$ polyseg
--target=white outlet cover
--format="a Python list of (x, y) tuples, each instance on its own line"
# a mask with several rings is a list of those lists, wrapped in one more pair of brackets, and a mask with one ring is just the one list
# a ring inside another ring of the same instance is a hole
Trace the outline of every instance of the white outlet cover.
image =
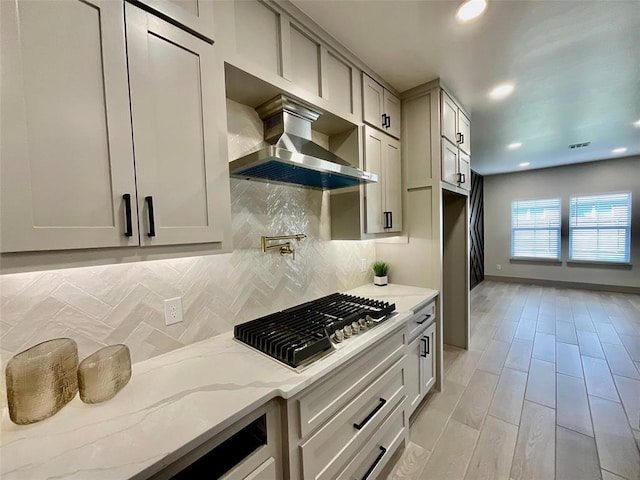
[(183, 317), (181, 297), (177, 297), (173, 298), (164, 300), (165, 324), (168, 326), (173, 324), (178, 323), (183, 321)]

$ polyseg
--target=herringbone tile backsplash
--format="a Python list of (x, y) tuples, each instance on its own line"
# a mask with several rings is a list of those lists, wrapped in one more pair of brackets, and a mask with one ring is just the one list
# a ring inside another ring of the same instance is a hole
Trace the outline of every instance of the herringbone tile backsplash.
[[(6, 275), (0, 276), (0, 343), (3, 367), (12, 355), (39, 342), (56, 337), (70, 337), (78, 342), (81, 359), (107, 344), (124, 343), (130, 347), (134, 363), (232, 329), (235, 324), (337, 291), (347, 290), (371, 281), (371, 273), (360, 271), (361, 258), (369, 264), (374, 261), (375, 249), (372, 241), (327, 241), (328, 209), (326, 193), (292, 186), (283, 186), (231, 179), (231, 202), (234, 251), (228, 254)], [(229, 101), (229, 145), (231, 159), (250, 149), (262, 140), (261, 123), (252, 109)], [(260, 235), (306, 233), (308, 238), (295, 244), (297, 258), (283, 257), (276, 252), (264, 254), (260, 251)], [(167, 327), (164, 323), (163, 300), (177, 296), (182, 296), (184, 322)]]

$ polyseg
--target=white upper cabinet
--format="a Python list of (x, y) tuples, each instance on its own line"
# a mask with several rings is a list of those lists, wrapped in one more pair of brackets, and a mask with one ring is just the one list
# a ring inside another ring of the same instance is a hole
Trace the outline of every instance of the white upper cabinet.
[(442, 104), (441, 135), (452, 143), (457, 145), (458, 141), (457, 135), (458, 131), (458, 124), (457, 120), (458, 116), (458, 107), (444, 91), (442, 91)]
[(217, 133), (215, 127), (215, 96), (213, 91), (217, 83), (214, 77), (214, 51), (211, 45), (142, 10), (127, 4), (126, 15), (132, 112), (138, 198), (141, 228), (140, 240), (143, 245), (216, 242), (221, 241), (220, 208), (214, 201), (216, 190), (216, 171)]
[(159, 13), (171, 19), (189, 29), (211, 40), (214, 40), (214, 6), (212, 0), (136, 0)]
[(470, 128), (470, 122), (469, 118), (465, 115), (463, 111), (459, 109), (458, 112), (458, 131), (459, 135), (458, 142), (459, 149), (471, 156), (471, 150), (470, 145), (471, 141)]
[(263, 2), (254, 0), (233, 1), (235, 25), (235, 41), (237, 54), (244, 58), (249, 60), (262, 70), (277, 75), (282, 75), (282, 16)]
[(1, 204), (1, 252), (15, 252), (148, 245), (185, 244), (221, 241), (229, 206), (227, 160), (217, 155), (219, 133), (215, 124), (216, 99), (211, 90), (217, 85), (212, 75), (213, 47), (208, 43), (167, 22), (126, 2), (73, 0), (61, 2), (0, 2), (2, 26), (2, 73)]
[(400, 138), (401, 134), (401, 104), (400, 100), (366, 74), (364, 72), (362, 85), (363, 95), (363, 121), (368, 124), (396, 138)]
[(470, 191), (470, 156), (471, 152), (470, 143), (470, 120), (464, 112), (451, 98), (445, 91), (441, 89), (441, 125), (442, 147), (441, 151), (442, 157), (442, 180)]
[(320, 95), (320, 45), (316, 42), (308, 37), (293, 25), (291, 25), (290, 30), (291, 58), (291, 80), (296, 84), (308, 91), (316, 95)]
[(401, 162), (400, 145), (398, 141), (365, 125), (364, 129), (365, 145), (365, 170), (377, 174), (379, 178), (378, 183), (370, 183), (365, 186), (366, 212), (366, 233), (371, 234), (393, 232), (400, 232), (402, 228), (402, 201)]
[(354, 68), (335, 54), (324, 48), (322, 50), (322, 97), (341, 111), (351, 114), (355, 114), (355, 102), (354, 81), (355, 75)]
[(127, 233), (123, 195), (128, 194), (135, 214), (136, 193), (129, 109), (122, 3), (109, 1), (21, 2), (1, 1), (0, 5), (1, 19), (1, 105), (2, 124), (1, 151), (1, 200), (2, 208), (1, 251), (6, 252), (122, 246), (139, 243), (135, 220)]

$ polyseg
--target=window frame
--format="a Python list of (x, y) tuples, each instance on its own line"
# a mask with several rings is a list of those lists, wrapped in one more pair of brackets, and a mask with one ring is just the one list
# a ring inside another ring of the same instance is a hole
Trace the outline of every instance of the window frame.
[[(562, 197), (551, 197), (549, 198), (521, 199), (514, 199), (511, 203), (511, 238), (510, 261), (530, 261), (552, 263), (562, 263), (562, 205), (563, 201)], [(557, 208), (558, 218), (557, 227), (514, 227), (514, 207), (519, 203), (531, 202), (534, 207), (533, 202), (553, 202), (557, 201)], [(515, 231), (555, 231), (556, 235), (557, 255), (553, 257), (545, 256), (537, 256), (533, 255), (525, 256), (515, 256)]]
[[(631, 265), (631, 232), (632, 216), (633, 194), (631, 191), (613, 191), (607, 192), (572, 194), (569, 197), (568, 228), (568, 263), (573, 263), (609, 265)], [(574, 199), (586, 197), (610, 197), (618, 195), (626, 195), (628, 200), (627, 207), (627, 222), (625, 226), (615, 225), (580, 226), (574, 225), (573, 219)], [(581, 230), (620, 230), (622, 228), (625, 232), (626, 241), (625, 250), (627, 257), (621, 260), (609, 260), (598, 257), (596, 258), (573, 258), (573, 232)]]

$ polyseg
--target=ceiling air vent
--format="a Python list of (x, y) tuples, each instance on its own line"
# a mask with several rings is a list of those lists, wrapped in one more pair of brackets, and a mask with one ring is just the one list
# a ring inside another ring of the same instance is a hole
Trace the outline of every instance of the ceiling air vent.
[(592, 143), (590, 142), (585, 142), (581, 143), (578, 143), (569, 145), (568, 149), (577, 149), (587, 147)]

